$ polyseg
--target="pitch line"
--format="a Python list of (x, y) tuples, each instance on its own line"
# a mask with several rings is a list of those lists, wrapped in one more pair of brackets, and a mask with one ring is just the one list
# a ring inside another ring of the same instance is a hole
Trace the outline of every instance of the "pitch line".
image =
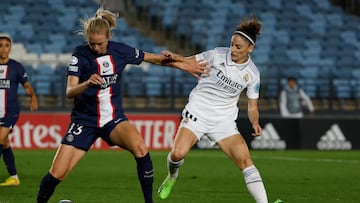
[(265, 156), (267, 157), (259, 156), (252, 156), (252, 158), (257, 159), (263, 159), (274, 160), (289, 161), (293, 161), (314, 162), (318, 162), (337, 163), (344, 163), (355, 164), (359, 164), (360, 162), (360, 160), (354, 160), (340, 159), (336, 159), (318, 158), (309, 158), (291, 157), (273, 156)]

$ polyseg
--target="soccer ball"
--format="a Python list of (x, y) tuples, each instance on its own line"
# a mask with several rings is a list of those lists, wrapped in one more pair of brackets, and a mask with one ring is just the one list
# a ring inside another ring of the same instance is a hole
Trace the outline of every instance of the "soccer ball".
[(66, 200), (61, 200), (57, 203), (73, 203), (73, 201), (69, 200), (64, 199)]

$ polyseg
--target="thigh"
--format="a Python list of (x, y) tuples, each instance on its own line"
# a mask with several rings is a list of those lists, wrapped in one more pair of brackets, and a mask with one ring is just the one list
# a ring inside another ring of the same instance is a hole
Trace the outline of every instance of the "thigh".
[(145, 145), (143, 137), (140, 134), (136, 127), (128, 121), (127, 120), (119, 123), (113, 128), (111, 132), (109, 137), (111, 142), (116, 145), (120, 147), (129, 151), (137, 157), (141, 157), (147, 154), (147, 149)]
[(52, 165), (50, 169), (50, 173), (55, 177), (61, 180), (65, 179), (67, 176), (71, 171), (84, 156), (87, 152), (85, 150), (74, 147), (75, 146), (61, 144), (58, 148), (58, 149), (52, 163)]
[(11, 130), (10, 128), (6, 127), (0, 126), (0, 144), (5, 145), (3, 146), (7, 146), (9, 143), (8, 136)]
[(179, 127), (179, 129), (176, 135), (175, 139), (171, 152), (171, 159), (174, 161), (178, 161), (184, 158), (188, 153), (191, 149), (194, 144), (198, 141), (198, 137), (195, 135), (193, 131), (188, 128), (184, 127)]
[(248, 147), (243, 137), (239, 134), (234, 135), (226, 138), (219, 141), (218, 142), (219, 147), (223, 150), (226, 155), (231, 158), (238, 168), (242, 170), (247, 167), (253, 165), (250, 155)]

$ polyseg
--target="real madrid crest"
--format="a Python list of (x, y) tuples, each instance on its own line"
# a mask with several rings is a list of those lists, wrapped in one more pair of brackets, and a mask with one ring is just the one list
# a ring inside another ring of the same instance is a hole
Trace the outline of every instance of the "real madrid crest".
[(243, 77), (243, 79), (246, 83), (249, 79), (249, 74), (246, 73)]

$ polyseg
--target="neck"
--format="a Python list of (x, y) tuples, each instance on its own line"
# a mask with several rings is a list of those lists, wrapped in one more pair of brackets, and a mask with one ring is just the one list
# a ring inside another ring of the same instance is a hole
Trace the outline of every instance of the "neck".
[(9, 58), (0, 58), (0, 64), (6, 64), (9, 60)]

